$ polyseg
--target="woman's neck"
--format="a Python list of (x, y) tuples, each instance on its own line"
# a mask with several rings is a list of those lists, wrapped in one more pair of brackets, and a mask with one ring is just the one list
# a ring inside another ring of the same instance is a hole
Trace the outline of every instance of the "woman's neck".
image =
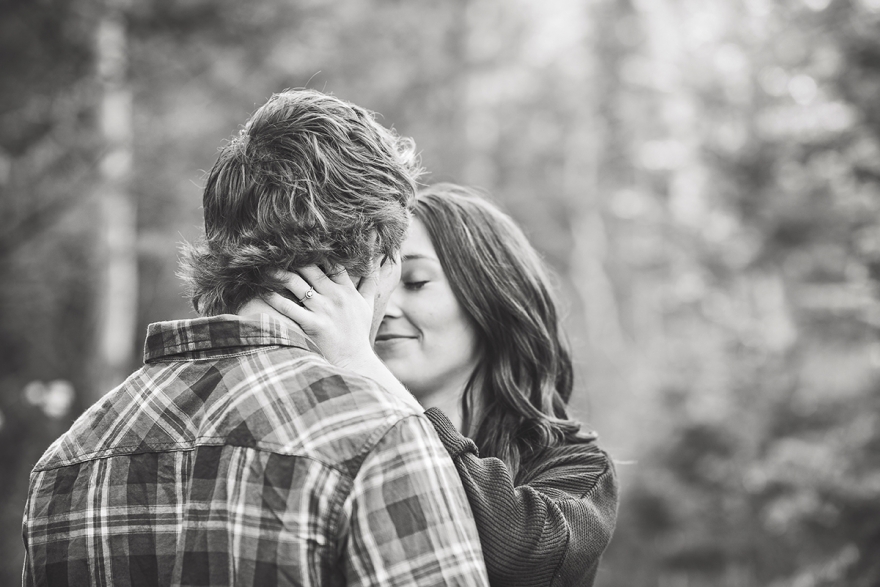
[[(463, 421), (462, 398), (470, 380), (470, 376), (465, 380), (433, 390), (414, 393), (418, 401), (425, 409), (435, 407), (443, 411), (460, 433), (467, 435), (469, 431), (463, 430)], [(476, 380), (472, 382), (470, 393), (469, 413), (471, 430), (474, 423), (479, 421), (481, 410), (480, 394), (481, 384), (481, 379), (478, 374)]]
[(461, 402), (463, 392), (463, 388), (458, 389), (440, 389), (425, 393), (416, 395), (416, 399), (425, 409), (432, 408), (438, 408), (446, 415), (458, 431), (462, 431), (463, 416)]

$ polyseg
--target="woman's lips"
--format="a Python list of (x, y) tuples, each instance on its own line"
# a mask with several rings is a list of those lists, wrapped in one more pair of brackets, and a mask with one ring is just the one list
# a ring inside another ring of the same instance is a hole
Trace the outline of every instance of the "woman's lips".
[(380, 333), (376, 337), (376, 342), (388, 342), (398, 340), (414, 339), (418, 336), (409, 334), (395, 333)]

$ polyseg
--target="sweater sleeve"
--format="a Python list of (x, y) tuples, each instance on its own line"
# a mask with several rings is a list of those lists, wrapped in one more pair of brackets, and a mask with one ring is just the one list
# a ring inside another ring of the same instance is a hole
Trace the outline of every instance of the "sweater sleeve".
[(515, 486), (506, 465), (497, 458), (479, 458), (474, 442), (460, 434), (440, 410), (432, 408), (425, 411), (457, 469), (477, 524), (490, 581), (493, 586), (592, 586), (600, 558), (610, 540), (616, 522), (617, 504), (617, 483), (614, 468), (608, 456), (593, 443), (566, 446), (549, 451), (532, 469), (525, 484)]

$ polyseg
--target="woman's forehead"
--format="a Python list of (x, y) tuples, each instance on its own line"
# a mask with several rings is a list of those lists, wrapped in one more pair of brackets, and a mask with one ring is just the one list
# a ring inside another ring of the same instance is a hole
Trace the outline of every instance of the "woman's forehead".
[(405, 260), (409, 260), (419, 258), (437, 259), (437, 255), (427, 230), (423, 223), (419, 219), (414, 219), (410, 225), (407, 237), (404, 242), (401, 249), (401, 257)]

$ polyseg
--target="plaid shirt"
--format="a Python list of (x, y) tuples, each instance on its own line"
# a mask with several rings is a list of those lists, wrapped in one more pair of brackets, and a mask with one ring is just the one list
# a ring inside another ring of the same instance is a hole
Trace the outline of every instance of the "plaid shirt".
[(266, 314), (258, 321), (228, 315), (150, 325), (143, 367), (86, 412), (46, 452), (32, 471), (23, 528), (26, 551), (24, 582), (25, 586), (144, 585), (254, 586), (289, 585), (488, 585), (478, 536), (458, 474), (428, 420), (369, 380), (330, 366), (310, 341)]

